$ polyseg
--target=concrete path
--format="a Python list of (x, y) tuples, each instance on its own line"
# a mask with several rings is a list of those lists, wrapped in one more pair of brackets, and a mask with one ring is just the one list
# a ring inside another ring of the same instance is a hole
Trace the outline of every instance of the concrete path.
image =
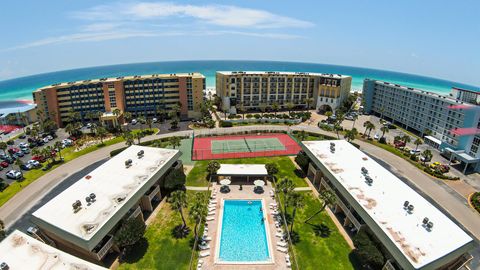
[(208, 189), (208, 187), (202, 187), (190, 186), (186, 186), (187, 191), (188, 190), (199, 191), (207, 191)]

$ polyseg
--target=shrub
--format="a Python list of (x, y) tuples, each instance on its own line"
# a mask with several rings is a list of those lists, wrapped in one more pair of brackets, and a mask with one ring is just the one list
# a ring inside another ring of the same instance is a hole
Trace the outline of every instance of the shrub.
[(9, 185), (9, 184), (3, 181), (4, 180), (0, 178), (0, 192), (3, 192)]
[(319, 128), (326, 131), (333, 131), (333, 129), (330, 125), (322, 123), (319, 123)]
[(378, 142), (384, 144), (386, 144), (386, 140), (385, 137), (381, 137)]
[(231, 122), (224, 121), (220, 121), (220, 127), (232, 127), (233, 125), (233, 123)]
[(118, 149), (117, 149), (110, 152), (110, 157), (113, 157), (120, 153), (128, 147), (123, 147)]
[(246, 115), (247, 120), (248, 119), (250, 119), (254, 116), (250, 114)]
[(480, 212), (480, 192), (478, 192), (474, 193), (470, 198), (470, 201), (473, 207), (479, 212)]
[(181, 188), (186, 182), (186, 176), (183, 171), (182, 169), (173, 169), (167, 174), (161, 183), (161, 187), (163, 187), (168, 190), (171, 190)]
[(360, 230), (354, 237), (353, 241), (356, 248), (353, 253), (357, 258), (363, 267), (368, 269), (382, 269), (385, 259), (383, 255), (380, 250), (376, 246), (374, 241), (369, 237), (368, 233), (364, 230)]
[(308, 168), (309, 160), (309, 159), (305, 152), (304, 151), (300, 151), (295, 158), (295, 162), (299, 165), (302, 170), (306, 172)]
[(236, 115), (232, 114), (231, 113), (228, 117), (228, 119), (235, 119)]
[(411, 160), (414, 161), (418, 161), (418, 159), (417, 155), (413, 154), (411, 154), (410, 157)]
[(261, 117), (261, 115), (259, 114), (254, 114), (254, 118), (256, 119), (260, 119)]

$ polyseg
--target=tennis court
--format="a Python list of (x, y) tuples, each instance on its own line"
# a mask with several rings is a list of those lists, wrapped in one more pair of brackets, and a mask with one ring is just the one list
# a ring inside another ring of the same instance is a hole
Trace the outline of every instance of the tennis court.
[(194, 142), (192, 152), (192, 159), (195, 160), (215, 159), (234, 158), (240, 158), (266, 156), (295, 155), (302, 149), (300, 147), (289, 135), (281, 133), (272, 133), (270, 134), (260, 134), (232, 135), (194, 138)]

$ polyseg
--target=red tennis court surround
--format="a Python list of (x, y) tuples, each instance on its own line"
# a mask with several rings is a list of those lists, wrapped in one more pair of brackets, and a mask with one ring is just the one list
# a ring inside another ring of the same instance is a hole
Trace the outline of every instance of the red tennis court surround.
[[(266, 134), (255, 134), (235, 135), (231, 135), (207, 137), (195, 137), (194, 140), (192, 152), (192, 160), (201, 160), (220, 159), (239, 158), (262, 157), (270, 156), (291, 155), (296, 155), (301, 149), (297, 142), (287, 134), (281, 133), (270, 133)], [(261, 150), (256, 149), (255, 151), (251, 150), (246, 150), (237, 152), (233, 152), (230, 148), (228, 152), (218, 153), (214, 153), (212, 150), (212, 143), (215, 141), (228, 141), (237, 142), (245, 141), (254, 142), (262, 139), (275, 139), (283, 145), (285, 149), (279, 150), (275, 146), (270, 149), (266, 148)]]

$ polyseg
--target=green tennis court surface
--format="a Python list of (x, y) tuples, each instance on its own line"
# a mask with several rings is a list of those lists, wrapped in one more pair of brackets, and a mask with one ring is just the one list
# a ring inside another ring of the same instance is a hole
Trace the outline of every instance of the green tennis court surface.
[(264, 138), (250, 139), (242, 138), (244, 139), (226, 140), (213, 140), (211, 143), (211, 150), (213, 154), (229, 153), (240, 152), (251, 152), (268, 151), (272, 151), (285, 150), (285, 146), (276, 138)]

